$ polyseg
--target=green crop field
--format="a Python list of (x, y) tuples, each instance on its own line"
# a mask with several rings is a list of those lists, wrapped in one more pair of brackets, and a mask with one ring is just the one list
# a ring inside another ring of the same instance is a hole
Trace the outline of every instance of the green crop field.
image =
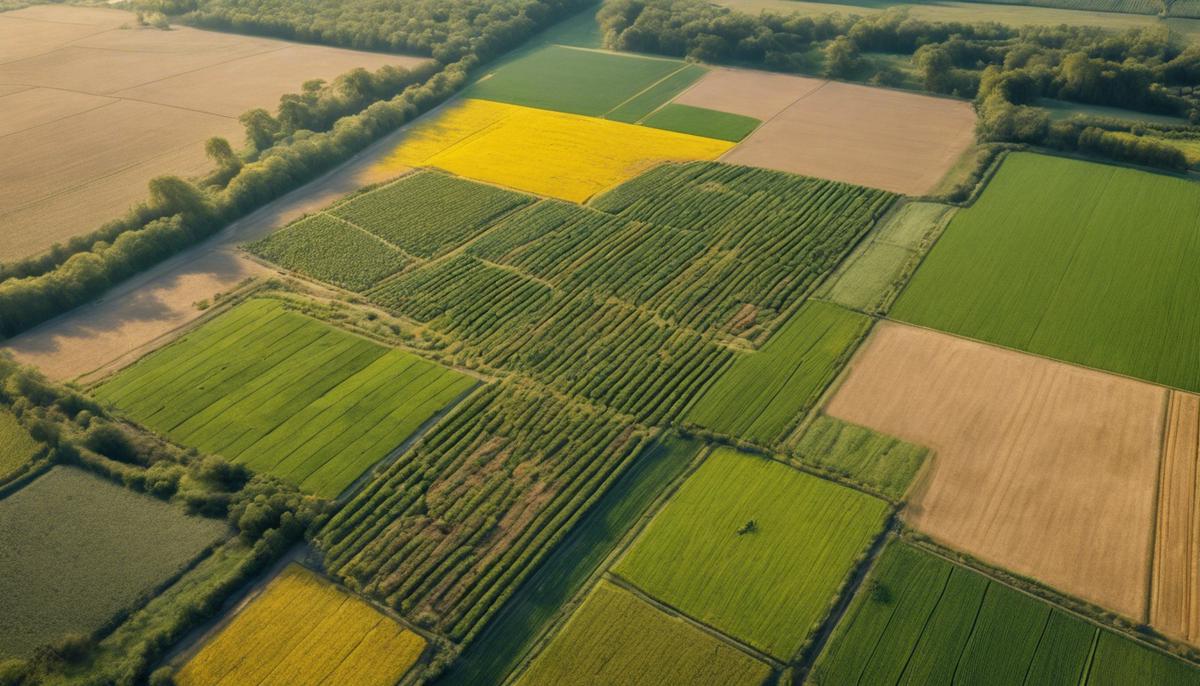
[(9, 411), (5, 409), (0, 409), (0, 477), (6, 476), (19, 468), (32, 458), (39, 448), (38, 444), (21, 425), (15, 416)]
[[(614, 109), (682, 69), (689, 68), (688, 74), (695, 74), (695, 69), (678, 60), (644, 57), (558, 46), (548, 46), (505, 65), (466, 89), (464, 96), (584, 115), (600, 116)], [(695, 80), (697, 73), (690, 81), (682, 78), (673, 80), (674, 89), (655, 88), (659, 100), (654, 106), (666, 101)]]
[(686, 415), (686, 420), (719, 433), (746, 439), (768, 447), (776, 444), (790, 427), (811, 408), (871, 325), (870, 318), (828, 303), (809, 301), (776, 332), (760, 350), (741, 356), (708, 388)]
[(628, 123), (636, 123), (641, 121), (648, 115), (691, 85), (707, 72), (706, 68), (696, 64), (688, 64), (605, 114), (605, 118)]
[(1200, 186), (1185, 180), (1123, 168), (1019, 152), (1008, 157), (975, 205), (958, 213), (899, 298), (891, 314), (894, 318), (1018, 349), (1193, 391), (1200, 391), (1200, 365), (1194, 364), (1200, 345), (1200, 273), (1192, 266), (1200, 260)]
[(731, 686), (763, 684), (772, 673), (769, 666), (681, 619), (664, 613), (638, 597), (608, 582), (600, 582), (555, 638), (515, 683), (519, 686), (554, 684), (565, 686), (611, 683), (653, 686), (672, 684)]
[(465, 651), (460, 659), (437, 683), (445, 686), (481, 686), (499, 684), (562, 606), (574, 595), (667, 486), (684, 472), (702, 447), (699, 442), (668, 436), (657, 441), (641, 453), (631, 467), (612, 486), (509, 600)]
[(115, 614), (136, 604), (186, 566), (207, 547), (217, 542), (228, 530), (224, 522), (185, 515), (182, 510), (161, 501), (133, 492), (75, 468), (57, 467), (0, 501), (0, 597), (4, 598), (3, 620), (0, 624), (0, 658), (27, 657), (37, 646), (54, 642), (68, 634), (88, 635), (100, 628)]
[(922, 683), (1025, 684), (1195, 684), (1200, 677), (1200, 670), (1058, 610), (1044, 602), (903, 543), (893, 542), (886, 548), (809, 675), (808, 683), (816, 685)]
[(384, 241), (338, 218), (323, 213), (304, 218), (262, 240), (246, 245), (250, 251), (287, 269), (352, 290), (361, 291), (403, 269), (411, 261), (407, 256)]
[(886, 313), (919, 262), (927, 242), (940, 233), (953, 216), (955, 208), (935, 203), (908, 202), (885, 220), (879, 230), (862, 242), (815, 295), (848, 308), (869, 314)]
[(719, 447), (676, 493), (613, 570), (650, 595), (779, 659), (790, 659), (824, 617), (856, 561), (882, 529), (890, 509), (886, 502), (806, 474), (766, 458)]
[(429, 258), (456, 247), (480, 232), (497, 218), (533, 200), (530, 196), (432, 171), (411, 174), (380, 188), (361, 194), (331, 208), (330, 213), (383, 239), (412, 255)]
[(751, 117), (684, 105), (676, 104), (667, 104), (643, 119), (641, 123), (652, 127), (734, 142), (740, 141), (752, 132), (762, 122)]
[(258, 471), (269, 472), (323, 497), (335, 497), (374, 463), (402, 444), (409, 435), (473, 385), (474, 380), (404, 351), (390, 349), (288, 310), (278, 301), (252, 300), (235, 308), (117, 374), (94, 391), (97, 398), (118, 407), (123, 413), (179, 442), (241, 462)]
[(928, 455), (929, 450), (825, 415), (815, 418), (799, 437), (790, 442), (792, 455), (803, 463), (838, 474), (851, 481), (875, 490), (893, 499), (900, 500)]

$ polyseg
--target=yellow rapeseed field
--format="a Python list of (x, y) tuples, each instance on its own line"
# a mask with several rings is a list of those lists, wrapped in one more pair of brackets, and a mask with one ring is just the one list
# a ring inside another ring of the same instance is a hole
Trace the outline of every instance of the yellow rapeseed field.
[(345, 684), (391, 686), (415, 663), (426, 647), (425, 640), (367, 604), (298, 565), (291, 565), (204, 647), (176, 674), (175, 681), (181, 686), (224, 686)]
[(715, 159), (734, 145), (728, 142), (600, 119), (490, 101), (467, 99), (452, 104), (428, 120), (417, 124), (382, 165), (389, 166), (434, 166), (465, 177), (566, 200), (580, 202), (663, 161), (685, 161)]

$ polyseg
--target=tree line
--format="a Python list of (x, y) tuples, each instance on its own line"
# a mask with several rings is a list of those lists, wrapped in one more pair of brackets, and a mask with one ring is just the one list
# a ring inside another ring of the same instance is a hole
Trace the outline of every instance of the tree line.
[(880, 54), (909, 56), (921, 88), (931, 92), (975, 99), (981, 140), (1037, 144), (1065, 150), (1081, 150), (1117, 159), (1175, 170), (1187, 169), (1187, 158), (1175, 147), (1144, 137), (1119, 136), (1109, 120), (1102, 126), (1086, 119), (1053, 122), (1046, 110), (1034, 106), (1041, 97), (1183, 117), (1193, 125), (1200, 125), (1200, 100), (1194, 89), (1200, 82), (1200, 47), (1181, 44), (1165, 30), (1133, 30), (1117, 33), (1090, 27), (1011, 27), (996, 23), (932, 22), (913, 18), (902, 10), (891, 10), (863, 17), (838, 14), (811, 16), (765, 12), (755, 17), (699, 0), (610, 0), (597, 15), (609, 48), (662, 54), (714, 63), (751, 64), (774, 70), (809, 73), (816, 71), (830, 77), (894, 85), (900, 80), (893, 65), (870, 57)]

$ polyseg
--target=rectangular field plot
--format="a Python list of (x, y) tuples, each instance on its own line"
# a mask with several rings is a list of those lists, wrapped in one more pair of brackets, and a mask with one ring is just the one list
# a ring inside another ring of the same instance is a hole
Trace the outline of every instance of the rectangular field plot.
[(753, 118), (735, 114), (677, 104), (668, 104), (647, 117), (642, 121), (646, 126), (735, 142), (740, 141), (752, 132), (762, 122)]
[(316, 214), (300, 220), (262, 240), (246, 245), (250, 251), (287, 269), (351, 290), (360, 291), (403, 269), (411, 260), (403, 253), (382, 240), (338, 218), (323, 214)]
[(667, 503), (613, 570), (650, 595), (781, 660), (789, 660), (824, 617), (858, 558), (882, 529), (890, 508), (886, 502), (801, 472), (769, 459), (719, 447)]
[(1200, 549), (1200, 427), (1200, 396), (1173, 391), (1170, 395), (1164, 439), (1157, 515), (1155, 519), (1155, 546), (1151, 584), (1150, 623), (1164, 633), (1196, 644), (1200, 643), (1200, 567), (1197, 561), (1197, 553)]
[(789, 440), (789, 447), (794, 457), (802, 463), (835, 473), (895, 500), (901, 499), (929, 454), (928, 449), (827, 416), (822, 415), (815, 418), (800, 435)]
[(853, 602), (806, 681), (813, 686), (834, 686), (842, 684), (953, 683), (984, 684), (1194, 684), (1200, 677), (1200, 672), (1183, 662), (1077, 618), (1042, 601), (898, 541), (888, 546)]
[(18, 469), (34, 456), (39, 446), (11, 412), (6, 409), (0, 409), (0, 477), (3, 477)]
[(117, 374), (95, 390), (96, 398), (114, 405), (123, 413), (181, 443), (244, 463), (255, 470), (271, 473), (322, 497), (335, 497), (369, 467), (402, 444), (409, 435), (473, 385), (475, 380), (406, 352), (387, 348), (289, 310), (277, 301), (251, 299)]
[(810, 409), (872, 323), (870, 318), (828, 303), (811, 301), (807, 303), (758, 351), (741, 356), (709, 387), (687, 414), (686, 420), (719, 433), (746, 439), (765, 446), (774, 446), (803, 414)]
[(208, 686), (218, 684), (245, 686), (303, 686), (323, 684), (354, 684), (362, 686), (393, 686), (418, 660), (426, 648), (426, 640), (368, 604), (294, 563), (277, 577), (192, 657), (174, 677), (178, 686)]
[(829, 415), (933, 449), (928, 477), (912, 495), (903, 516), (911, 525), (948, 545), (1139, 620), (1145, 614), (1166, 390), (1152, 385), (906, 325), (882, 321), (849, 366), (849, 373), (825, 409)]
[(419, 121), (383, 165), (432, 166), (469, 178), (564, 200), (582, 201), (661, 162), (714, 159), (732, 147), (732, 143), (622, 123), (484, 100), (466, 99), (448, 105), (436, 115)]
[(749, 686), (763, 684), (772, 673), (768, 665), (677, 617), (669, 615), (631, 593), (603, 580), (592, 592), (554, 639), (515, 682), (516, 686), (540, 686), (546, 684), (565, 686), (616, 683), (632, 686), (670, 684)]
[(1010, 154), (973, 207), (960, 211), (923, 263), (894, 307), (893, 316), (905, 321), (1191, 391), (1200, 391), (1200, 272), (1192, 267), (1200, 260), (1200, 186), (1189, 181), (1129, 169), (1027, 153)]
[(135, 493), (88, 473), (70, 467), (57, 467), (0, 501), (0, 597), (4, 598), (3, 620), (0, 624), (0, 658), (27, 658), (36, 647), (57, 641), (68, 634), (89, 634), (101, 628), (116, 613), (140, 602), (228, 532), (225, 522), (185, 515), (181, 509), (150, 497)]

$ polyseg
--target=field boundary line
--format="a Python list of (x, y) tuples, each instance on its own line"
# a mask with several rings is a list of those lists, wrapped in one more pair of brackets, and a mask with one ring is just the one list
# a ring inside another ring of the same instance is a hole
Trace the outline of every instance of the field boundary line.
[[(92, 107), (76, 112), (52, 119), (39, 122), (31, 126), (6, 133), (0, 135), (0, 139), (24, 133), (39, 127), (58, 123), (74, 117), (92, 112), (118, 103), (120, 99), (115, 99), (108, 96), (85, 94), (91, 97), (97, 97), (106, 99), (107, 101)], [(44, 88), (40, 86), (29, 86), (26, 84), (14, 84), (12, 85), (25, 86), (25, 89), (8, 95), (14, 95)], [(49, 90), (63, 90), (66, 92), (79, 93), (76, 91), (65, 91), (65, 89), (50, 88)]]
[[(1155, 481), (1153, 500), (1154, 504), (1150, 525), (1150, 535), (1145, 593), (1145, 613), (1141, 619), (1149, 625), (1153, 622), (1158, 573), (1161, 569), (1160, 550), (1159, 546), (1162, 535), (1160, 528), (1164, 522), (1163, 511), (1164, 503), (1163, 498), (1164, 486), (1168, 478), (1168, 471), (1172, 463), (1167, 456), (1175, 437), (1176, 425), (1173, 419), (1179, 404), (1176, 391), (1167, 391), (1165, 395), (1158, 458), (1158, 477)], [(1187, 628), (1186, 623), (1183, 631), (1186, 636)]]
[[(723, 162), (725, 157), (733, 153), (744, 142), (749, 140), (756, 132), (770, 123), (792, 108), (801, 101), (813, 95), (832, 83), (832, 80), (823, 77), (820, 84), (815, 88), (802, 94), (786, 105), (773, 115), (765, 120), (761, 120), (758, 126), (741, 140), (734, 143), (731, 148), (716, 158), (717, 161)], [(868, 188), (875, 190), (880, 190), (904, 197), (909, 197), (904, 195), (885, 190), (859, 184), (849, 184)]]
[(776, 671), (780, 671), (787, 667), (787, 663), (764, 652), (684, 612), (678, 608), (656, 598), (610, 569), (604, 574), (604, 580), (628, 592), (667, 615), (676, 617), (709, 635), (770, 666)]
[(633, 122), (621, 122), (617, 120), (609, 120), (608, 115), (653, 89), (655, 87), (679, 73), (689, 66), (689, 63), (683, 62), (679, 67), (666, 75), (650, 84), (623, 101), (601, 114), (598, 118), (619, 123), (627, 123), (633, 125), (637, 125), (647, 117), (670, 102), (674, 97), (670, 98), (665, 102), (657, 106), (646, 115)]

